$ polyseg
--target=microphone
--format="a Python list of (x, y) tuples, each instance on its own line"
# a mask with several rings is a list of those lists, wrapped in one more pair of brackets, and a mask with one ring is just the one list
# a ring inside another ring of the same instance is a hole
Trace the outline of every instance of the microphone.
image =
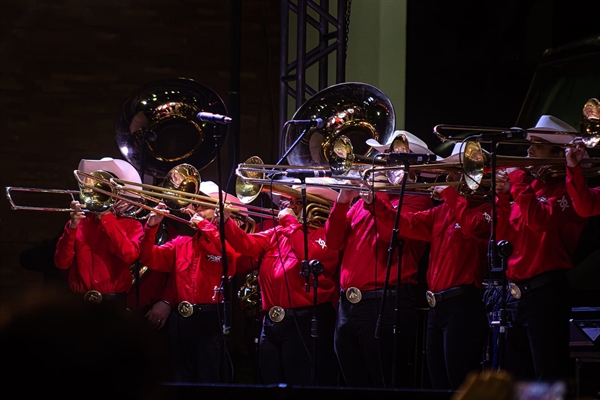
[(208, 112), (200, 112), (197, 114), (197, 118), (201, 121), (206, 122), (210, 122), (214, 124), (227, 124), (232, 122), (232, 118), (224, 115), (210, 113)]
[(420, 153), (409, 153), (397, 152), (389, 153), (387, 160), (388, 165), (391, 163), (426, 163), (436, 161), (436, 154)]
[(296, 178), (300, 179), (318, 177), (332, 177), (332, 171), (320, 170), (289, 170), (281, 173), (288, 177), (292, 178)]
[(508, 130), (499, 132), (486, 132), (475, 135), (469, 138), (474, 141), (481, 142), (493, 142), (507, 140), (521, 140), (527, 138), (527, 131), (523, 129), (517, 127), (513, 127)]
[(290, 120), (286, 122), (289, 124), (302, 124), (307, 125), (312, 127), (316, 127), (316, 129), (321, 129), (325, 127), (326, 123), (322, 118), (313, 118), (315, 119), (303, 120)]

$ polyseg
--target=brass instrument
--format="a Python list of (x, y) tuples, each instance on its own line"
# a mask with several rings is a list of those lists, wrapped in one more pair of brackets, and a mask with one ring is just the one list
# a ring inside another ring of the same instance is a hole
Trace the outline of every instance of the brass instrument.
[(597, 146), (600, 141), (600, 101), (596, 98), (590, 98), (584, 105), (582, 112), (582, 116), (580, 120), (580, 130), (581, 136), (580, 140), (589, 148)]
[(178, 78), (149, 83), (136, 91), (125, 101), (117, 118), (115, 126), (117, 144), (124, 158), (139, 171), (143, 169), (143, 173), (159, 178), (164, 178), (173, 165), (188, 163), (201, 170), (210, 164), (216, 158), (216, 148), (213, 137), (222, 145), (227, 137), (228, 125), (216, 125), (200, 120), (198, 116), (199, 112), (208, 112), (216, 114), (227, 115), (226, 106), (218, 94), (208, 87), (192, 79)]

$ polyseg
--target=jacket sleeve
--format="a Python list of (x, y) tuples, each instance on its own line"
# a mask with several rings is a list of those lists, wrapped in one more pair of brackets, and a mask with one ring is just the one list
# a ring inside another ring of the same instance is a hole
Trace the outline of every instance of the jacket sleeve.
[(258, 258), (262, 257), (265, 249), (269, 242), (275, 228), (272, 228), (261, 232), (249, 234), (242, 229), (230, 218), (225, 224), (225, 233), (227, 240), (234, 250), (243, 255)]
[(70, 221), (65, 224), (63, 233), (58, 240), (54, 254), (54, 262), (57, 268), (65, 270), (70, 268), (73, 263), (75, 255), (75, 245), (76, 229), (70, 229), (69, 227)]
[(462, 230), (465, 234), (474, 238), (488, 238), (491, 232), (491, 205), (488, 203), (483, 203), (481, 207), (474, 207), (469, 204), (469, 200), (459, 194), (455, 187), (449, 186), (441, 192), (441, 196), (452, 210), (455, 217)]
[(143, 234), (143, 227), (141, 223), (135, 219), (125, 217), (117, 218), (114, 214), (110, 213), (103, 216), (100, 220), (100, 225), (110, 240), (111, 251), (116, 255), (127, 263), (133, 263), (139, 258), (139, 251), (140, 241)]
[(552, 226), (557, 226), (567, 222), (572, 222), (573, 218), (579, 219), (572, 206), (571, 199), (567, 196), (566, 189), (563, 191), (557, 191), (554, 196), (547, 198), (543, 201), (538, 200), (536, 193), (531, 186), (526, 180), (526, 172), (522, 170), (516, 170), (510, 173), (509, 178), (511, 182), (511, 193), (514, 200), (520, 207), (521, 214), (529, 228), (533, 231), (543, 232)]
[(581, 165), (577, 165), (576, 167), (572, 168), (567, 167), (566, 185), (568, 193), (572, 200), (574, 208), (578, 215), (584, 217), (588, 217), (600, 214), (600, 187), (590, 189), (587, 184), (581, 170)]
[(154, 245), (158, 226), (149, 227), (147, 222), (144, 229), (144, 233), (140, 242), (140, 262), (152, 269), (165, 272), (172, 272), (175, 266), (175, 247), (173, 242), (178, 239), (177, 237), (168, 241), (162, 245)]
[(352, 212), (350, 209), (350, 203), (341, 203), (335, 202), (332, 208), (328, 219), (325, 224), (327, 246), (332, 249), (338, 251), (343, 250), (350, 228), (350, 213)]

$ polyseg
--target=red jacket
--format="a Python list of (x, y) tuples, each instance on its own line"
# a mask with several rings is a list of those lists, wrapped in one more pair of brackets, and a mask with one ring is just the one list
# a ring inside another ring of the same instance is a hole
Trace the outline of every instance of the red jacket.
[[(283, 217), (278, 226), (258, 233), (248, 234), (238, 227), (233, 221), (229, 220), (225, 226), (225, 232), (229, 242), (238, 252), (245, 255), (262, 259), (258, 275), (258, 280), (261, 292), (263, 310), (268, 310), (274, 306), (289, 308), (305, 307), (313, 305), (314, 299), (313, 275), (309, 277), (310, 291), (306, 291), (306, 277), (301, 275), (302, 267), (302, 262), (305, 258), (304, 251), (304, 239), (303, 226), (292, 216), (288, 215)], [(338, 252), (331, 249), (325, 244), (325, 232), (324, 228), (308, 231), (308, 260), (319, 260), (323, 267), (323, 273), (317, 276), (318, 282), (317, 303), (331, 302), (335, 308), (339, 297), (337, 270), (339, 259)]]
[[(350, 204), (334, 203), (329, 217), (325, 225), (327, 245), (331, 248), (343, 252), (340, 268), (340, 287), (345, 290), (351, 287), (355, 287), (361, 290), (371, 290), (383, 287), (388, 261), (389, 250), (399, 196), (380, 192), (375, 195), (374, 203), (367, 205), (361, 198), (350, 208)], [(427, 248), (427, 243), (422, 241), (406, 239), (403, 248), (401, 272), (401, 284), (416, 284), (419, 261)], [(429, 209), (433, 204), (429, 197), (416, 195), (405, 195), (403, 199), (402, 213), (407, 213)], [(392, 262), (388, 284), (396, 287), (398, 264), (397, 247), (392, 256)]]
[[(151, 269), (164, 272), (170, 272), (174, 275), (177, 298), (177, 302), (186, 301), (196, 304), (219, 303), (222, 299), (216, 290), (222, 287), (221, 278), (223, 274), (222, 249), (219, 232), (210, 222), (203, 220), (198, 225), (198, 231), (192, 236), (178, 236), (162, 245), (154, 245), (156, 233), (158, 226), (150, 227), (146, 224), (140, 248), (140, 261)], [(237, 255), (226, 242), (227, 270), (228, 279), (236, 272)]]
[(509, 257), (506, 275), (508, 279), (518, 281), (536, 276), (544, 272), (561, 269), (569, 269), (573, 267), (572, 258), (587, 219), (579, 216), (575, 211), (566, 189), (565, 181), (557, 179), (546, 182), (537, 179), (529, 183), (526, 171), (516, 170), (509, 174), (511, 185), (511, 194), (514, 200), (511, 206), (508, 194), (498, 194), (498, 213), (497, 240), (509, 240), (514, 247), (513, 254)]
[(125, 293), (129, 291), (132, 284), (131, 265), (137, 260), (139, 253), (139, 242), (143, 232), (142, 224), (135, 219), (106, 214), (99, 221), (96, 215), (91, 214), (80, 221), (76, 229), (70, 229), (67, 222), (63, 234), (58, 241), (54, 258), (57, 269), (69, 270), (68, 279), (71, 290), (78, 293), (84, 293), (90, 290), (96, 290), (104, 294)]
[(436, 292), (460, 285), (474, 285), (478, 287), (482, 287), (483, 273), (487, 265), (486, 254), (491, 231), (491, 203), (481, 202), (466, 199), (460, 195), (454, 187), (450, 186), (440, 192), (444, 202), (436, 207), (423, 211), (411, 213), (402, 213), (401, 218), (399, 233), (415, 239), (423, 240), (431, 243), (429, 258), (429, 266), (427, 272), (427, 282), (429, 290)]

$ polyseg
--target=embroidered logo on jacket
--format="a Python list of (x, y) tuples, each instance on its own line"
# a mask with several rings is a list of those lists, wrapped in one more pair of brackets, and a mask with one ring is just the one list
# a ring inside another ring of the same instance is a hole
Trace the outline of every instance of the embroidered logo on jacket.
[(488, 223), (491, 223), (492, 218), (491, 217), (487, 212), (484, 212), (483, 215)]
[(562, 199), (558, 203), (561, 208), (562, 211), (566, 210), (565, 209), (570, 207), (568, 201), (564, 195), (563, 195)]
[(212, 255), (207, 255), (206, 258), (211, 262), (221, 262), (222, 256)]
[(461, 227), (457, 222), (456, 224), (455, 222), (454, 229), (461, 229)]
[(318, 238), (320, 239), (316, 240), (316, 243), (321, 246), (321, 247), (323, 250), (326, 246), (327, 248), (325, 240), (322, 239), (322, 238)]

